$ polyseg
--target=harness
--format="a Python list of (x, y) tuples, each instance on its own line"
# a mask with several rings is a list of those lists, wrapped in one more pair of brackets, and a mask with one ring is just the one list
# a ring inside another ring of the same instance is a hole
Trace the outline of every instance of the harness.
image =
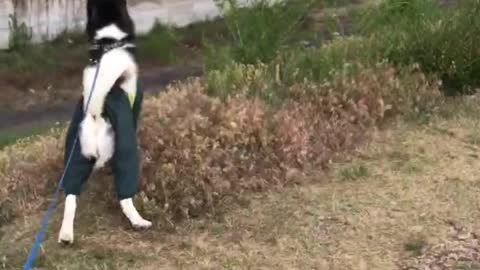
[(123, 48), (130, 52), (130, 53), (135, 54), (136, 52), (136, 46), (132, 43), (130, 39), (126, 38), (121, 40), (118, 40), (110, 38), (101, 38), (103, 39), (95, 40), (89, 48), (89, 65), (97, 65), (103, 55), (112, 50), (118, 48)]

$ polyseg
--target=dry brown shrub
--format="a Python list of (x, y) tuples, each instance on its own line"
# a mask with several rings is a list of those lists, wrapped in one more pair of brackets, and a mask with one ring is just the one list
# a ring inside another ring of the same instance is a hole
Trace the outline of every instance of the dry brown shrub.
[(36, 209), (44, 204), (54, 190), (62, 165), (62, 152), (59, 150), (63, 148), (63, 132), (56, 130), (52, 130), (48, 135), (42, 136), (37, 136), (21, 141), (14, 145), (6, 148), (0, 152), (0, 226), (14, 217), (20, 214), (29, 212)]
[(281, 186), (302, 180), (289, 177), (291, 171), (301, 171), (311, 164), (325, 166), (333, 155), (355, 145), (363, 135), (365, 129), (392, 115), (405, 111), (418, 103), (428, 106), (427, 101), (433, 105), (440, 96), (437, 85), (418, 72), (398, 74), (393, 68), (381, 66), (371, 69), (366, 69), (357, 76), (349, 78), (340, 78), (331, 83), (319, 85), (305, 82), (291, 86), (288, 90), (293, 98), (279, 107), (268, 106), (258, 98), (248, 98), (241, 90), (237, 96), (228, 98), (223, 102), (216, 98), (207, 96), (200, 81), (196, 80), (170, 87), (169, 91), (146, 102), (144, 116), (140, 131), (144, 162), (143, 170), (146, 184), (143, 200), (145, 208), (175, 216), (189, 217), (198, 215), (206, 210), (213, 210), (219, 197), (228, 194), (237, 194), (246, 191), (261, 191), (274, 186)]
[[(144, 211), (168, 217), (190, 217), (214, 212), (216, 203), (224, 196), (249, 191), (260, 191), (299, 182), (301, 173), (311, 166), (324, 168), (334, 155), (356, 145), (366, 129), (390, 116), (409, 111), (421, 105), (423, 109), (430, 108), (437, 103), (440, 96), (436, 83), (415, 70), (399, 73), (390, 67), (378, 66), (364, 71), (354, 77), (340, 77), (332, 82), (323, 84), (303, 82), (287, 87), (289, 99), (279, 106), (270, 106), (258, 98), (253, 98), (241, 90), (238, 95), (223, 100), (206, 95), (201, 80), (192, 80), (169, 87), (168, 91), (145, 101), (139, 133), (142, 158), (142, 193), (138, 198)], [(6, 220), (14, 214), (26, 213), (45, 202), (45, 195), (52, 192), (62, 168), (63, 131), (10, 147), (0, 153), (0, 220)], [(108, 195), (105, 200), (112, 199)]]

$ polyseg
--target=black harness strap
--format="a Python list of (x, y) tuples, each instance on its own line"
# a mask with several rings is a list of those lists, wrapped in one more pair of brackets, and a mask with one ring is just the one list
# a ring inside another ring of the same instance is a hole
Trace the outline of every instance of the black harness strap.
[(128, 51), (133, 55), (136, 53), (136, 49), (135, 45), (128, 40), (129, 39), (118, 40), (110, 38), (101, 38), (103, 39), (95, 40), (89, 49), (89, 65), (96, 65), (104, 54), (114, 49), (124, 47), (124, 49)]

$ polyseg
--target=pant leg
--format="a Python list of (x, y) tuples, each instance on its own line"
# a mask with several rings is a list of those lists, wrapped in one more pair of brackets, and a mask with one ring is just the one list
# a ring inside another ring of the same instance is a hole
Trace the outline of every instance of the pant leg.
[[(92, 172), (95, 161), (85, 158), (81, 153), (81, 148), (79, 140), (77, 140), (72, 158), (68, 168), (66, 168), (65, 177), (62, 186), (67, 196), (68, 195), (80, 195), (83, 186)], [(83, 118), (83, 102), (81, 99), (77, 105), (68, 129), (65, 146), (64, 159), (64, 165), (65, 167), (74, 145), (74, 141), (78, 134), (79, 126)]]
[[(114, 86), (107, 97), (105, 105), (105, 114), (111, 123), (115, 134), (115, 147), (114, 154), (111, 161), (112, 171), (114, 176), (117, 195), (120, 200), (133, 197), (138, 192), (138, 183), (140, 171), (137, 149), (136, 122), (138, 115), (135, 115), (128, 98), (124, 91), (119, 86)], [(135, 103), (138, 103), (137, 98)]]
[(136, 94), (132, 108), (132, 111), (134, 119), (134, 124), (136, 130), (138, 126), (139, 117), (141, 112), (141, 111), (143, 103), (143, 92), (141, 87), (140, 84), (137, 88), (137, 94)]

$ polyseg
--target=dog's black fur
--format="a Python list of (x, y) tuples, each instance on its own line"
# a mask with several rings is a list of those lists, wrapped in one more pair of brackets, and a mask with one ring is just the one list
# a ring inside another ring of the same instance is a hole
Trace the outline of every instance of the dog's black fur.
[[(89, 50), (89, 60), (91, 64), (97, 63), (103, 54), (107, 51), (106, 47), (110, 46), (121, 45), (124, 43), (129, 43), (133, 45), (135, 38), (135, 27), (127, 9), (127, 0), (88, 0), (87, 5), (87, 17), (86, 32), (89, 43), (93, 45)], [(95, 39), (96, 33), (97, 31), (111, 24), (114, 24), (122, 31), (128, 35), (121, 40), (118, 40), (110, 38)], [(134, 57), (136, 52), (134, 46), (131, 46), (125, 49)]]
[(135, 39), (135, 31), (134, 24), (128, 13), (126, 0), (88, 0), (87, 5), (87, 22), (86, 31), (89, 41), (93, 43), (96, 32), (100, 29), (113, 23), (121, 30), (127, 34), (126, 40), (130, 42)]

